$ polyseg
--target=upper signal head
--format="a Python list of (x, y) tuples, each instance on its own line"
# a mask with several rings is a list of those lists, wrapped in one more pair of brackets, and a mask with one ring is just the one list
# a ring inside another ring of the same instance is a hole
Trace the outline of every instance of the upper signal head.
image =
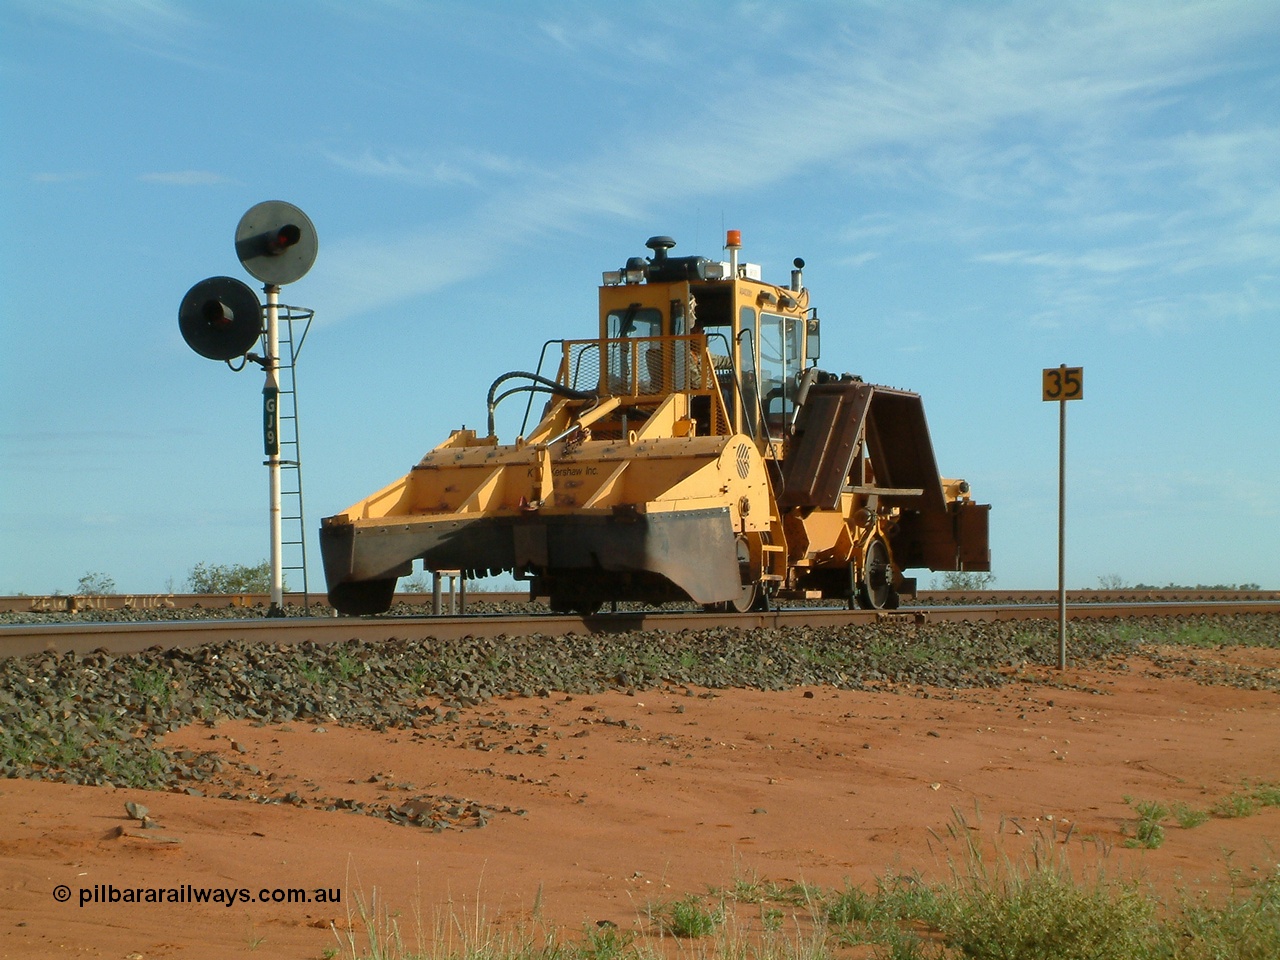
[(306, 214), (291, 204), (281, 201), (267, 201), (256, 205), (244, 214), (236, 230), (236, 251), (241, 263), (251, 275), (267, 284), (281, 285), (296, 281), (306, 274), (314, 262), (318, 248), (318, 240), (314, 226)]

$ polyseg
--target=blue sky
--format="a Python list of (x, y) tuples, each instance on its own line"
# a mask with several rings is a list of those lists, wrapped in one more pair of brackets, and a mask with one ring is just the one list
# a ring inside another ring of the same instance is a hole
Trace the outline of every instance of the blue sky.
[(262, 467), (261, 374), (197, 357), (179, 337), (176, 308), (189, 286), (210, 275), (244, 278), (232, 245), (238, 218), (259, 200), (286, 199), (308, 212), (321, 238), (316, 264), (282, 299), (317, 311), (297, 369), (313, 590), (324, 589), (313, 534), (320, 520), (396, 478), (456, 426), (483, 426), (485, 389), (500, 373), (532, 366), (545, 339), (594, 335), (596, 283), (657, 233), (675, 236), (679, 253), (719, 257), (725, 227), (742, 230), (745, 258), (782, 283), (797, 255), (823, 322), (823, 367), (922, 393), (943, 472), (968, 478), (977, 498), (992, 503), (993, 571), (1001, 588), (1052, 587), (1056, 582), (1058, 406), (1040, 401), (1040, 369), (1064, 363), (1085, 367), (1085, 399), (1068, 409), (1068, 586), (1089, 588), (1108, 575), (1134, 583), (1254, 582), (1280, 589), (1280, 402), (1280, 3), (1264, 1), (671, 3), (151, 0), (0, 0), (0, 324), (0, 593), (72, 591), (84, 573), (105, 572), (123, 592), (180, 590), (195, 563), (257, 563), (268, 555), (266, 468)]

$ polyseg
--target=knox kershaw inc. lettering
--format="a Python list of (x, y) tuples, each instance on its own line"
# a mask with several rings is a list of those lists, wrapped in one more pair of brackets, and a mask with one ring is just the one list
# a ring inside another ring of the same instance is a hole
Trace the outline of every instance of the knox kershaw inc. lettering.
[(257, 903), (341, 903), (341, 888), (262, 888), (255, 892), (248, 888), (203, 887), (187, 884), (170, 887), (121, 887), (108, 883), (79, 888), (79, 907), (94, 904), (218, 904), (230, 907), (238, 904)]

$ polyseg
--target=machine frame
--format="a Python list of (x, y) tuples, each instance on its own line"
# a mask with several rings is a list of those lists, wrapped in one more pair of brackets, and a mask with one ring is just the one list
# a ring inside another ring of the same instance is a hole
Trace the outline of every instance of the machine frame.
[[(631, 258), (622, 269), (604, 274), (596, 338), (547, 342), (555, 372), (512, 372), (497, 379), (488, 393), (488, 434), (460, 429), (426, 455), (404, 477), (322, 522), (321, 543), (331, 603), (342, 613), (371, 614), (389, 609), (398, 577), (409, 574), (416, 559), (428, 570), (461, 570), (465, 576), (510, 572), (558, 609), (592, 613), (607, 601), (693, 601), (709, 608), (747, 610), (781, 598), (838, 598), (875, 608), (893, 608), (916, 588), (904, 569), (989, 570), (988, 506), (972, 502), (967, 482), (939, 476), (919, 395), (819, 370), (820, 325), (797, 260), (788, 286), (764, 282), (756, 266), (739, 263), (737, 237), (730, 231), (727, 262), (668, 255), (674, 240), (651, 237), (652, 258)], [(514, 397), (526, 397), (526, 425), (536, 398), (547, 397), (538, 423), (510, 444), (500, 444), (494, 427), (497, 405)]]

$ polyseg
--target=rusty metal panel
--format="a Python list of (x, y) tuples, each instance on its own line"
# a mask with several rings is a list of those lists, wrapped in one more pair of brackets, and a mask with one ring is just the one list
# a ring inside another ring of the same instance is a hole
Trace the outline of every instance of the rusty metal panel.
[(795, 432), (786, 457), (783, 490), (778, 502), (784, 510), (795, 507), (839, 509), (840, 495), (861, 445), (864, 427), (875, 387), (859, 382), (839, 382), (813, 386), (798, 413)]
[(967, 501), (961, 501), (952, 505), (955, 512), (955, 526), (958, 558), (962, 569), (969, 571), (990, 571), (989, 528), (989, 515), (991, 507), (989, 504), (978, 504)]
[(882, 487), (920, 489), (919, 509), (946, 512), (946, 501), (920, 396), (914, 393), (876, 386), (866, 424), (866, 440), (875, 475), (876, 485)]
[(925, 567), (934, 570), (988, 571), (990, 567), (988, 528), (990, 505), (957, 500), (941, 511), (904, 511), (893, 534), (894, 559), (902, 568)]
[(951, 517), (945, 512), (931, 511), (924, 513), (912, 510), (902, 512), (893, 534), (894, 561), (903, 568), (924, 567), (933, 570), (957, 570), (957, 549)]

